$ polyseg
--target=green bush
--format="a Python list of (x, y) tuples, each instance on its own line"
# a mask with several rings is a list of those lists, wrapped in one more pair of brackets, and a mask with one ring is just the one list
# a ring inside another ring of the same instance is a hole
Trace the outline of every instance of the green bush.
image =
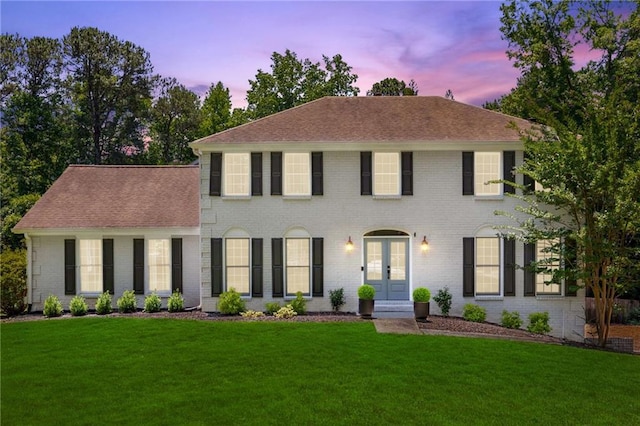
[(427, 288), (423, 287), (418, 287), (414, 289), (413, 294), (412, 292), (414, 302), (421, 302), (425, 303), (430, 301), (431, 297), (431, 293), (430, 292)]
[(507, 310), (503, 310), (501, 320), (501, 325), (506, 328), (515, 329), (519, 329), (522, 325), (522, 320), (518, 311), (508, 312)]
[(150, 313), (159, 312), (161, 309), (162, 302), (160, 297), (154, 292), (149, 295), (145, 297), (144, 304), (144, 311)]
[(280, 308), (277, 312), (273, 313), (276, 318), (285, 319), (289, 319), (294, 317), (298, 314), (297, 313), (290, 304), (289, 304), (284, 307)]
[(27, 283), (26, 266), (26, 250), (14, 250), (5, 249), (0, 254), (0, 311), (5, 315), (11, 316), (19, 314), (26, 310)]
[(636, 308), (630, 310), (627, 316), (626, 320), (629, 324), (634, 325), (640, 325), (640, 307), (636, 307)]
[(263, 312), (251, 310), (247, 310), (249, 311), (241, 312), (240, 314), (243, 318), (254, 319), (264, 317), (265, 315)]
[(272, 315), (280, 309), (281, 307), (279, 302), (267, 302), (266, 305), (266, 311), (267, 313)]
[(217, 304), (218, 309), (222, 314), (231, 315), (236, 315), (246, 310), (244, 300), (241, 299), (241, 295), (233, 288), (231, 288), (226, 292), (220, 294), (218, 303)]
[(534, 312), (529, 315), (529, 319), (530, 323), (527, 327), (527, 331), (537, 334), (548, 334), (552, 329), (549, 325), (549, 316), (548, 312)]
[(463, 311), (463, 318), (468, 321), (475, 322), (484, 322), (486, 318), (486, 309), (478, 305), (472, 304), (464, 304)]
[(439, 290), (434, 298), (434, 302), (435, 301), (439, 307), (443, 316), (447, 317), (449, 314), (452, 302), (452, 296), (449, 291), (448, 287), (444, 287), (445, 288)]
[(346, 303), (344, 295), (344, 288), (338, 288), (340, 289), (330, 290), (329, 293), (330, 300), (332, 307), (333, 311), (338, 312), (342, 306)]
[(77, 295), (72, 298), (69, 305), (69, 309), (73, 317), (74, 316), (83, 316), (87, 314), (88, 310), (88, 306), (83, 296)]
[(135, 294), (133, 290), (126, 290), (123, 294), (117, 301), (118, 311), (121, 313), (131, 313), (137, 311), (137, 303)]
[(178, 289), (176, 289), (169, 298), (167, 303), (167, 307), (169, 312), (181, 312), (184, 308), (184, 299)]
[(57, 317), (61, 315), (63, 311), (62, 305), (58, 297), (54, 295), (50, 295), (45, 299), (43, 313), (47, 318), (53, 317)]
[(99, 296), (96, 302), (95, 308), (97, 315), (104, 315), (112, 313), (112, 295), (107, 291)]
[(292, 300), (290, 304), (294, 311), (299, 315), (304, 315), (306, 312), (306, 301), (303, 296), (302, 292), (298, 291), (296, 294), (296, 299)]
[(375, 288), (372, 286), (368, 284), (364, 284), (359, 287), (358, 288), (358, 295), (359, 299), (368, 300), (373, 300), (375, 296)]

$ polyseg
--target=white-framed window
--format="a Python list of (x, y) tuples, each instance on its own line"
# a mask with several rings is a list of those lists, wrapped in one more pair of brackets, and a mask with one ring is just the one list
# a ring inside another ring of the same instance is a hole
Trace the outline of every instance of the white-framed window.
[(496, 237), (476, 237), (475, 264), (475, 269), (476, 295), (500, 295), (500, 262), (501, 258), (500, 247), (500, 238)]
[(171, 239), (148, 239), (148, 258), (149, 276), (148, 287), (150, 292), (170, 292), (171, 288)]
[(223, 195), (228, 196), (250, 196), (250, 176), (251, 172), (250, 153), (224, 153), (224, 163), (223, 167), (224, 175), (223, 177), (224, 187)]
[(561, 295), (561, 287), (560, 283), (551, 283), (553, 276), (553, 271), (560, 268), (560, 260), (556, 253), (551, 253), (549, 249), (559, 241), (547, 240), (537, 240), (535, 249), (536, 259), (540, 267), (548, 268), (550, 271), (547, 273), (540, 273), (536, 274), (536, 295)]
[(310, 153), (284, 153), (283, 169), (284, 181), (283, 195), (288, 196), (311, 196), (311, 174)]
[(225, 267), (226, 289), (234, 288), (239, 293), (246, 295), (250, 294), (250, 242), (249, 238), (225, 238)]
[(387, 195), (400, 195), (400, 154), (397, 152), (387, 153), (375, 152), (373, 155), (373, 191), (374, 195), (384, 196)]
[(79, 239), (80, 277), (80, 293), (102, 293), (103, 287), (102, 243), (102, 239)]
[(295, 295), (299, 290), (304, 295), (310, 295), (310, 275), (311, 271), (310, 264), (310, 238), (285, 238), (286, 283), (286, 296)]
[(501, 193), (502, 184), (498, 183), (488, 183), (491, 181), (501, 180), (501, 152), (474, 152), (474, 193), (478, 196), (485, 196), (500, 195)]

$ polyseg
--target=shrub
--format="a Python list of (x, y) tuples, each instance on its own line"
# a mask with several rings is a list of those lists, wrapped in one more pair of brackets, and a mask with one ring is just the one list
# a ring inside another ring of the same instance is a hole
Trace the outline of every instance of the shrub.
[(444, 287), (444, 289), (439, 289), (434, 299), (434, 300), (438, 305), (440, 309), (443, 316), (448, 317), (452, 302), (452, 296), (449, 291), (448, 287)]
[(241, 312), (240, 315), (244, 318), (254, 319), (264, 317), (265, 315), (263, 312), (251, 310), (247, 310), (249, 311)]
[(267, 313), (272, 315), (280, 309), (281, 307), (279, 303), (280, 302), (267, 302), (266, 305), (266, 311)]
[(501, 325), (504, 327), (512, 329), (519, 329), (522, 325), (522, 320), (518, 311), (508, 312), (507, 310), (503, 310), (502, 314)]
[(297, 313), (290, 304), (289, 304), (284, 307), (280, 308), (277, 312), (273, 313), (276, 318), (285, 319), (289, 319), (294, 317), (298, 314)]
[(332, 307), (333, 311), (338, 312), (342, 306), (346, 303), (344, 295), (344, 288), (338, 288), (340, 289), (330, 290), (329, 292), (330, 300)]
[(184, 308), (184, 299), (178, 289), (176, 289), (169, 298), (167, 303), (167, 307), (169, 312), (181, 312)]
[(161, 309), (162, 302), (160, 297), (154, 292), (149, 295), (145, 297), (144, 304), (144, 311), (150, 313), (159, 312)]
[(27, 295), (26, 254), (26, 250), (19, 250), (15, 251), (6, 249), (0, 253), (0, 311), (4, 314), (10, 316), (16, 315), (25, 311), (27, 306), (25, 300)]
[(529, 319), (530, 323), (527, 327), (527, 331), (537, 334), (547, 334), (553, 329), (548, 325), (549, 320), (549, 316), (548, 312), (534, 312), (529, 315)]
[(126, 290), (123, 294), (117, 301), (118, 311), (121, 313), (131, 313), (137, 311), (137, 303), (134, 291), (132, 290)]
[(290, 304), (293, 310), (299, 315), (304, 315), (306, 312), (306, 301), (303, 296), (302, 292), (298, 291), (296, 294), (296, 299), (292, 300)]
[(69, 309), (73, 317), (74, 316), (83, 316), (87, 314), (88, 310), (88, 306), (83, 296), (77, 295), (72, 298), (69, 305)]
[(372, 286), (368, 284), (364, 284), (359, 287), (358, 288), (358, 295), (359, 299), (368, 300), (373, 300), (375, 296), (375, 288)]
[(431, 293), (430, 292), (427, 288), (423, 287), (419, 287), (415, 288), (412, 294), (413, 294), (413, 298), (414, 302), (421, 302), (425, 303), (430, 301), (431, 297)]
[(226, 292), (220, 293), (219, 300), (217, 305), (219, 310), (222, 314), (231, 315), (236, 315), (241, 312), (245, 311), (245, 302), (241, 299), (241, 295), (233, 288), (231, 288)]
[(58, 297), (54, 295), (49, 295), (45, 300), (43, 314), (47, 317), (57, 317), (61, 315), (63, 311), (62, 305)]
[(640, 307), (637, 307), (629, 311), (627, 318), (627, 322), (632, 325), (640, 325)]
[(464, 304), (463, 311), (463, 318), (468, 321), (475, 322), (484, 322), (486, 318), (486, 309), (478, 305), (472, 304)]
[(112, 313), (112, 295), (107, 291), (99, 296), (96, 302), (95, 310), (98, 315), (104, 315)]

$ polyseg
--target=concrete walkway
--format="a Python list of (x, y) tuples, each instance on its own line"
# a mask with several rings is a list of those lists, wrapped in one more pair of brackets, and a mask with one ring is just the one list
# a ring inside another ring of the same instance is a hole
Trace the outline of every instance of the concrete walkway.
[(422, 334), (414, 318), (377, 318), (373, 320), (377, 332), (380, 333), (407, 334)]

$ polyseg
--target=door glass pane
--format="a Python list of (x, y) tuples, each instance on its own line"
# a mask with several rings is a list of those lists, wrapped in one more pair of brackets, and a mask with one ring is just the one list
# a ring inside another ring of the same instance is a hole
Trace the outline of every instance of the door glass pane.
[(397, 242), (390, 242), (390, 280), (406, 280), (406, 242), (402, 241)]
[(366, 258), (367, 268), (366, 275), (366, 279), (371, 280), (382, 280), (382, 243), (379, 241), (368, 241), (366, 244), (367, 260)]

